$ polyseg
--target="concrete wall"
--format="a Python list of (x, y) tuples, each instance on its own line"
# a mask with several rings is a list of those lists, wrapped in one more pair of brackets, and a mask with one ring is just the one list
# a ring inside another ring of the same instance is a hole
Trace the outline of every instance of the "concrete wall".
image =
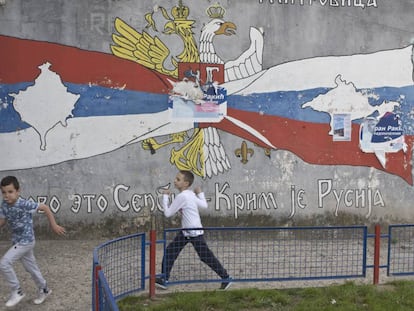
[[(174, 88), (167, 79), (180, 82), (181, 78), (165, 72), (174, 69), (169, 56), (178, 57), (185, 47), (178, 33), (168, 35), (161, 32), (165, 24), (171, 22), (177, 33), (183, 25), (170, 12), (180, 1), (115, 0), (97, 1), (30, 1), (5, 0), (0, 7), (1, 62), (0, 73), (0, 110), (1, 176), (16, 175), (22, 182), (22, 195), (48, 203), (63, 223), (99, 223), (118, 216), (133, 218), (159, 211), (157, 188), (171, 184), (178, 169), (187, 168), (193, 170), (209, 201), (210, 210), (204, 213), (218, 225), (228, 222), (239, 224), (281, 223), (288, 220), (310, 222), (322, 218), (332, 222), (344, 215), (352, 215), (346, 222), (410, 222), (414, 221), (412, 181), (412, 107), (414, 102), (413, 69), (410, 46), (414, 37), (413, 4), (408, 1), (355, 0), (285, 1), (220, 1), (226, 13), (219, 18), (238, 27), (232, 35), (216, 35), (210, 45), (225, 64), (216, 77), (227, 90), (227, 106), (222, 105), (223, 115), (215, 109), (212, 117), (171, 119), (168, 93)], [(150, 36), (157, 36), (170, 50), (162, 73), (125, 57), (110, 48), (121, 44), (114, 42), (113, 34), (126, 36), (115, 24), (117, 17), (139, 34), (146, 30)], [(367, 116), (375, 116), (378, 124), (387, 112), (399, 120), (403, 137), (393, 130), (378, 135), (391, 135), (394, 143), (360, 145), (359, 129)], [(199, 48), (202, 28), (212, 21), (205, 11), (214, 1), (182, 1), (189, 14), (185, 19), (192, 22), (194, 44)], [(252, 41), (254, 45), (248, 60), (237, 64), (252, 69), (243, 76), (231, 79), (221, 74), (249, 48)], [(338, 113), (346, 133), (334, 132)], [(147, 26), (146, 13), (153, 13), (152, 20), (158, 31)], [(170, 20), (165, 18), (157, 5), (165, 8)], [(251, 27), (262, 30), (264, 37), (259, 31), (249, 36)], [(181, 157), (174, 163), (174, 156), (181, 152)], [(216, 66), (216, 59), (206, 62)], [(219, 154), (224, 162), (215, 160)]]

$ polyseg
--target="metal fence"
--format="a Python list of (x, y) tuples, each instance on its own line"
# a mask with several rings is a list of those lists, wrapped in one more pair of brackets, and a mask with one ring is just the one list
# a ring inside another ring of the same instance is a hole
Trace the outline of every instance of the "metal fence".
[(113, 240), (105, 243), (95, 248), (93, 256), (93, 261), (92, 302), (93, 310), (118, 310), (115, 301), (123, 297), (132, 293), (144, 290), (145, 286), (146, 273), (145, 269), (146, 265), (146, 246), (145, 233), (138, 233)]
[[(366, 226), (314, 227), (233, 228), (204, 228), (204, 236), (210, 248), (227, 270), (234, 282), (248, 282), (328, 279), (349, 278), (365, 278), (367, 268), (374, 268), (374, 285), (375, 283), (375, 272), (380, 268), (387, 268), (387, 275), (414, 275), (414, 225), (394, 225), (389, 227), (388, 235), (380, 235), (379, 225), (375, 235), (368, 235)], [(166, 229), (162, 241), (155, 241), (155, 230), (150, 233), (150, 241), (146, 241), (144, 233), (135, 234), (104, 243), (94, 250), (92, 305), (94, 311), (111, 310), (118, 310), (116, 301), (129, 294), (145, 290), (145, 284), (149, 279), (150, 297), (154, 291), (154, 278), (162, 273), (160, 266), (155, 267), (155, 249), (157, 243), (164, 243), (164, 253), (166, 246), (181, 229)], [(202, 263), (189, 243), (181, 252), (172, 269), (169, 281), (169, 285), (188, 283), (222, 282), (215, 273)], [(379, 265), (379, 250), (380, 240), (385, 238), (388, 244), (388, 259), (386, 265)], [(367, 238), (375, 237), (374, 265), (367, 265)], [(152, 256), (146, 261), (147, 245)]]
[[(357, 227), (313, 227), (267, 228), (210, 228), (204, 229), (204, 236), (209, 246), (235, 282), (246, 282), (296, 280), (323, 279), (365, 277), (366, 264), (365, 257), (367, 233), (366, 227)], [(192, 247), (188, 244), (179, 255), (173, 267), (169, 281), (170, 284), (176, 284), (194, 282), (222, 282), (216, 274), (199, 260)], [(181, 229), (169, 229), (164, 231), (164, 239), (167, 245)]]
[(388, 246), (388, 254), (387, 275), (399, 276), (406, 275), (414, 275), (414, 225), (410, 224), (410, 225), (389, 225), (388, 235), (389, 239)]
[(97, 290), (95, 298), (99, 297), (98, 301), (97, 302), (97, 309), (103, 311), (119, 311), (118, 307), (116, 303), (116, 299), (114, 298), (111, 290), (103, 272), (98, 269), (96, 272), (97, 272), (96, 281), (96, 285), (95, 289)]

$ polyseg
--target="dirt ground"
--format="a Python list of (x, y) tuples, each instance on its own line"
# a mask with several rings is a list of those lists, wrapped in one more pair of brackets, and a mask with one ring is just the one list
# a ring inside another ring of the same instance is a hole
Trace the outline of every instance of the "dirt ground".
[[(92, 265), (93, 249), (102, 243), (102, 241), (90, 240), (92, 241), (74, 240), (38, 240), (35, 247), (35, 254), (39, 266), (44, 276), (53, 292), (42, 305), (34, 305), (32, 300), (36, 297), (37, 289), (29, 274), (25, 271), (20, 262), (15, 265), (15, 269), (21, 283), (22, 287), (27, 296), (15, 308), (6, 308), (4, 305), (8, 298), (10, 293), (6, 283), (2, 277), (0, 277), (0, 310), (43, 311), (86, 311), (91, 310)], [(4, 254), (10, 246), (10, 242), (6, 241), (0, 241), (0, 255)]]
[[(91, 311), (92, 265), (93, 249), (106, 240), (71, 240), (67, 239), (53, 240), (44, 240), (38, 239), (36, 243), (35, 254), (40, 268), (49, 285), (53, 292), (42, 305), (34, 305), (32, 301), (36, 295), (36, 288), (29, 274), (25, 271), (20, 263), (15, 264), (16, 272), (21, 282), (22, 287), (26, 294), (24, 300), (14, 308), (8, 310), (35, 311)], [(258, 288), (291, 288), (315, 286), (326, 286), (345, 282), (348, 280), (320, 280), (318, 281), (298, 281), (276, 282), (240, 283), (233, 284), (232, 289), (245, 287)], [(167, 292), (195, 290), (215, 290), (219, 284), (213, 283), (204, 284), (196, 284), (171, 287)], [(9, 297), (9, 290), (3, 278), (0, 275), (0, 310), (6, 310), (4, 304)], [(363, 279), (352, 279), (353, 282), (358, 283), (373, 284), (372, 269), (368, 269), (368, 276)], [(0, 256), (10, 247), (10, 242), (0, 239)], [(380, 278), (380, 284), (393, 280), (385, 275), (385, 269), (381, 269)], [(386, 263), (386, 248), (381, 250), (381, 264)], [(368, 250), (368, 264), (372, 263), (372, 249)], [(157, 260), (161, 258), (162, 254), (157, 255)], [(148, 290), (141, 294), (148, 295)]]

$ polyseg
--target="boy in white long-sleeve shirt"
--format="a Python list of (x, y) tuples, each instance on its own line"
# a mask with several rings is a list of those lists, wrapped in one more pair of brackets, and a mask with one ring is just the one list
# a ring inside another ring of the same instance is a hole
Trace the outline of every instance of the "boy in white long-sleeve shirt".
[(175, 261), (179, 254), (186, 244), (190, 242), (193, 246), (201, 260), (205, 263), (223, 279), (220, 289), (225, 289), (229, 288), (231, 284), (229, 275), (207, 245), (203, 235), (201, 220), (199, 213), (198, 208), (207, 208), (207, 203), (205, 196), (200, 187), (196, 187), (193, 191), (189, 189), (193, 183), (194, 179), (193, 173), (189, 171), (179, 171), (176, 176), (174, 183), (175, 188), (180, 192), (170, 204), (170, 190), (164, 191), (162, 203), (165, 217), (170, 217), (179, 212), (181, 213), (181, 226), (182, 228), (172, 242), (167, 247), (162, 262), (162, 271), (165, 273), (163, 278), (156, 278), (156, 284), (158, 288), (167, 289), (167, 285), (171, 270)]

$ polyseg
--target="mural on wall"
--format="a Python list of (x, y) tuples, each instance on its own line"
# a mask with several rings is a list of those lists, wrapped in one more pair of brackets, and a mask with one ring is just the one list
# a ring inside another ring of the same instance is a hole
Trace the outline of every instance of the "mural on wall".
[[(251, 27), (250, 35), (251, 43), (249, 48), (236, 59), (224, 62), (215, 51), (213, 39), (219, 35), (233, 35), (237, 27), (234, 23), (224, 20), (225, 9), (218, 4), (210, 5), (206, 11), (210, 20), (202, 29), (198, 44), (193, 31), (194, 20), (188, 20), (190, 9), (179, 0), (178, 6), (171, 8), (171, 17), (165, 7), (156, 7), (154, 11), (144, 16), (148, 23), (147, 27), (157, 32), (157, 26), (153, 16), (158, 12), (166, 19), (162, 33), (170, 35), (176, 35), (183, 44), (183, 51), (177, 56), (171, 56), (173, 69), (169, 70), (165, 68), (164, 62), (170, 55), (170, 49), (156, 36), (151, 36), (145, 31), (139, 32), (119, 18), (115, 19), (115, 28), (119, 34), (112, 34), (114, 43), (111, 47), (113, 54), (119, 57), (133, 61), (151, 69), (175, 78), (185, 78), (180, 82), (173, 83), (172, 94), (179, 94), (172, 101), (172, 119), (176, 121), (183, 119), (198, 123), (219, 122), (227, 117), (227, 93), (225, 88), (218, 86), (221, 83), (250, 77), (262, 71), (263, 31), (257, 28)], [(230, 168), (230, 163), (227, 155), (220, 141), (220, 136), (214, 126), (204, 127), (199, 123), (199, 128), (192, 137), (187, 147), (181, 148), (180, 156), (176, 157), (178, 153), (174, 148), (171, 152), (171, 163), (176, 165), (180, 169), (190, 170), (203, 177), (210, 177), (226, 171)], [(160, 149), (160, 144), (152, 138), (143, 141), (143, 148)], [(219, 105), (211, 104), (212, 100), (206, 100), (212, 97), (218, 98)], [(195, 110), (203, 111), (204, 115), (196, 115)], [(187, 80), (193, 77), (194, 83)], [(189, 101), (193, 103), (191, 109)]]
[[(320, 165), (347, 165), (372, 167), (399, 176), (412, 186), (411, 158), (414, 133), (411, 113), (414, 93), (412, 46), (398, 47), (366, 54), (318, 57), (292, 61), (263, 68), (263, 48), (266, 39), (260, 25), (250, 25), (250, 46), (235, 59), (226, 60), (216, 53), (214, 38), (218, 36), (233, 36), (237, 30), (237, 24), (225, 19), (225, 9), (217, 3), (206, 8), (206, 20), (191, 20), (191, 6), (180, 1), (172, 8), (157, 7), (142, 17), (147, 23), (145, 30), (136, 29), (120, 17), (115, 17), (111, 48), (112, 54), (84, 50), (59, 44), (23, 39), (1, 35), (2, 56), (0, 60), (0, 140), (9, 147), (0, 154), (0, 171), (34, 168), (104, 154), (129, 144), (140, 143), (150, 156), (156, 156), (159, 148), (171, 148), (169, 162), (181, 169), (190, 169), (201, 177), (209, 178), (231, 170), (231, 158), (238, 157), (243, 164), (254, 161), (251, 143), (269, 150), (281, 149), (290, 151), (308, 163)], [(243, 142), (237, 149), (230, 150), (220, 141), (219, 129), (241, 138)], [(156, 33), (173, 36), (184, 49), (176, 55), (172, 55), (172, 49)], [(194, 23), (205, 23), (199, 36), (193, 34)]]

